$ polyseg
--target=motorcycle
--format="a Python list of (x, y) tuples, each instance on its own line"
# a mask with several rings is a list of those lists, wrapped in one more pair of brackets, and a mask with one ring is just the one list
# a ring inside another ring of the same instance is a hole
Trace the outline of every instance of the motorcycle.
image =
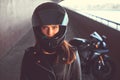
[(96, 32), (92, 32), (94, 33), (90, 34), (90, 39), (88, 40), (89, 39), (78, 38), (74, 38), (68, 42), (70, 43), (70, 44), (74, 46), (78, 49), (78, 51), (81, 61), (82, 72), (85, 74), (92, 74), (95, 79), (96, 80), (111, 80), (114, 73), (114, 65), (108, 54), (109, 50), (107, 47), (105, 40), (106, 40), (106, 36), (101, 36)]

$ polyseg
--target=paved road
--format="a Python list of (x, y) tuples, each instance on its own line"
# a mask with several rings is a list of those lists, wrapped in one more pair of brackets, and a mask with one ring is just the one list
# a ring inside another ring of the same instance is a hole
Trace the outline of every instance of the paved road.
[(25, 35), (11, 50), (5, 55), (0, 60), (0, 80), (19, 80), (20, 68), (22, 59), (24, 52), (24, 51), (27, 47), (32, 45), (34, 41), (33, 38), (34, 38), (33, 35), (32, 31), (31, 31)]

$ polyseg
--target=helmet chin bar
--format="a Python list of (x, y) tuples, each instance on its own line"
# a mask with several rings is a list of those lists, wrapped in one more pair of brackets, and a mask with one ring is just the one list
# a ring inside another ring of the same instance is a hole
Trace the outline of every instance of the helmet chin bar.
[(57, 51), (49, 52), (43, 49), (41, 50), (45, 53), (43, 54), (55, 54), (56, 52)]
[(59, 46), (60, 48), (60, 46), (62, 43), (65, 37), (66, 36), (61, 36), (63, 37), (59, 37), (55, 38), (55, 37), (48, 39), (50, 38), (46, 39), (48, 38), (45, 38), (41, 40), (41, 38), (39, 42), (42, 42), (40, 43), (41, 49), (42, 47), (45, 51), (49, 52), (53, 52), (56, 51)]

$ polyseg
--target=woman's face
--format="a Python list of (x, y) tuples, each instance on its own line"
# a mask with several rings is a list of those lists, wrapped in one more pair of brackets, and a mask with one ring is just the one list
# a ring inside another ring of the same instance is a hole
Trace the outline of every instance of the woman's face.
[(53, 37), (53, 36), (59, 32), (59, 25), (43, 25), (45, 26), (41, 27), (41, 30), (44, 35), (49, 38)]

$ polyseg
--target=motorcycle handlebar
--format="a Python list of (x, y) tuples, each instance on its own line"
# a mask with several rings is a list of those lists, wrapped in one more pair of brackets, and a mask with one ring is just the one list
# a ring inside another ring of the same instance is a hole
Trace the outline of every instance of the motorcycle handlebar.
[(106, 47), (106, 42), (104, 41), (106, 38), (106, 36), (102, 36), (102, 37), (96, 32), (92, 32), (94, 33), (90, 34), (90, 40), (81, 38), (75, 38), (69, 41), (70, 44), (78, 48), (80, 47), (94, 49), (100, 49), (98, 48), (105, 49)]

